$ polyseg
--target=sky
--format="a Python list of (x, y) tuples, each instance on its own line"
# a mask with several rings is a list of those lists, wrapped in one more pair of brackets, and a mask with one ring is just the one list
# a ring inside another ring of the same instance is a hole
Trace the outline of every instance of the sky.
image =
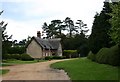
[[(44, 22), (46, 22), (49, 24), (51, 21), (52, 20), (58, 19), (63, 20), (67, 17), (69, 17), (75, 22), (78, 20), (82, 20), (86, 25), (87, 23), (88, 28), (91, 29), (94, 19), (96, 12), (100, 13), (101, 9), (102, 11), (103, 5), (105, 0), (1, 0), (0, 3), (0, 11), (4, 10), (4, 11), (0, 17), (0, 21), (4, 20), (6, 24), (7, 23), (8, 23), (8, 27), (7, 25), (6, 29), (8, 35), (13, 35), (12, 40), (16, 40), (21, 41), (19, 40), (25, 39), (29, 36), (36, 36), (37, 32), (38, 31), (42, 31), (42, 28), (41, 28)], [(90, 35), (90, 32), (89, 33)]]

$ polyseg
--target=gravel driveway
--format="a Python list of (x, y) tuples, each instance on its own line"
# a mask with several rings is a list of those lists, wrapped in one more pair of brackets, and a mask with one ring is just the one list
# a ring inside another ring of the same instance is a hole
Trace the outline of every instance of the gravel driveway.
[(53, 61), (42, 62), (31, 64), (18, 65), (14, 66), (3, 67), (3, 69), (10, 69), (9, 73), (6, 74), (2, 76), (2, 79), (5, 80), (70, 80), (70, 79), (67, 75), (63, 70), (59, 70), (50, 68), (50, 64), (60, 61), (64, 61), (62, 60), (51, 60)]

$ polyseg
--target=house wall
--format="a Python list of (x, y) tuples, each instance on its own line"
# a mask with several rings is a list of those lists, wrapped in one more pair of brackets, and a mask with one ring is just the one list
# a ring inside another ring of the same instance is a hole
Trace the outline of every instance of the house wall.
[(60, 56), (62, 56), (62, 46), (59, 42), (59, 47), (57, 51), (57, 55)]
[(35, 40), (32, 40), (30, 44), (28, 46), (26, 51), (28, 51), (25, 53), (29, 54), (32, 58), (42, 58), (42, 49)]
[(43, 57), (48, 56), (52, 56), (52, 54), (51, 50), (43, 50)]

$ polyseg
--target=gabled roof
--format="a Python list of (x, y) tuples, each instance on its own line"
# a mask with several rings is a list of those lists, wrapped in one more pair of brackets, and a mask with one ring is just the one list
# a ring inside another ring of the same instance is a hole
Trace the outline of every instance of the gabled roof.
[(51, 49), (55, 50), (58, 49), (60, 42), (61, 39), (60, 38), (52, 39), (42, 39), (38, 37), (34, 37), (31, 39), (34, 39), (42, 48), (47, 49)]

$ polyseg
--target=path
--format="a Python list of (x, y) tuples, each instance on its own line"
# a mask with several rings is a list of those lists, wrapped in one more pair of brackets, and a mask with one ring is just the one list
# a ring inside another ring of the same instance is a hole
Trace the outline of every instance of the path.
[(69, 78), (66, 73), (62, 70), (59, 70), (50, 68), (50, 64), (60, 61), (64, 61), (62, 60), (51, 60), (53, 61), (42, 62), (31, 64), (18, 65), (14, 66), (3, 67), (3, 69), (10, 69), (9, 73), (6, 74), (2, 76), (2, 79), (5, 80), (69, 80)]

